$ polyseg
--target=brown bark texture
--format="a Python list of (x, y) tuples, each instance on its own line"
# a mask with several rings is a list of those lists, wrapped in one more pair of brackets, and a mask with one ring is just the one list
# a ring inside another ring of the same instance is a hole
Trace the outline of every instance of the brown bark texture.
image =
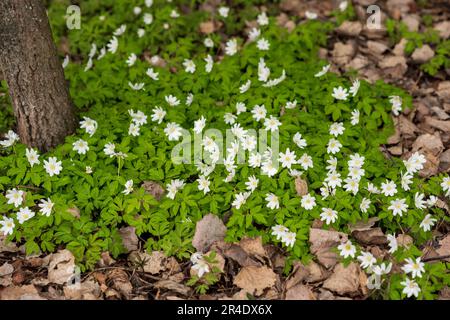
[(46, 151), (63, 142), (65, 137), (74, 132), (76, 125), (75, 115), (60, 60), (58, 59), (56, 47), (53, 41), (50, 26), (44, 5), (41, 0), (0, 0), (0, 67), (7, 82), (17, 124), (17, 131), (23, 143), (42, 151)]

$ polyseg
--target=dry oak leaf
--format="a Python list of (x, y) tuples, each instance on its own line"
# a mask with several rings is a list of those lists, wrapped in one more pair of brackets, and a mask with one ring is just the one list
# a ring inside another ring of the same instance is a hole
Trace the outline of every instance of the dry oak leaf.
[(314, 261), (310, 261), (308, 265), (306, 265), (306, 268), (309, 272), (308, 276), (304, 280), (308, 283), (313, 283), (325, 280), (329, 275), (331, 273), (325, 269), (320, 265)]
[(194, 236), (192, 242), (193, 246), (200, 252), (206, 251), (214, 242), (219, 241), (224, 239), (227, 229), (222, 221), (219, 217), (215, 215), (210, 213), (205, 216), (199, 221), (197, 222)]
[(412, 55), (411, 56), (412, 60), (416, 63), (425, 63), (427, 62), (434, 57), (435, 53), (434, 52), (429, 45), (423, 45), (422, 47), (415, 49)]
[(213, 33), (217, 30), (220, 29), (223, 24), (219, 21), (208, 21), (200, 23), (200, 32), (204, 34), (209, 34)]
[(66, 250), (61, 250), (56, 253), (49, 256), (48, 275), (48, 280), (52, 283), (59, 284), (63, 284), (67, 282), (72, 280), (75, 275), (75, 259), (73, 255), (69, 250), (65, 249)]
[(373, 41), (369, 40), (367, 43), (367, 47), (372, 54), (376, 55), (380, 55), (384, 53), (384, 52), (388, 50), (388, 46), (385, 44), (381, 42)]
[(109, 270), (107, 273), (108, 283), (111, 282), (112, 284), (112, 288), (118, 291), (125, 299), (129, 299), (133, 289), (132, 285), (129, 280), (128, 274), (123, 270), (122, 269), (114, 268), (116, 269)]
[(327, 268), (333, 267), (337, 262), (338, 257), (336, 253), (332, 249), (336, 247), (340, 244), (345, 243), (348, 239), (347, 235), (343, 233), (334, 231), (318, 229), (310, 228), (309, 241), (311, 244), (310, 250), (317, 258), (320, 263)]
[(317, 299), (315, 295), (309, 287), (305, 285), (299, 284), (293, 287), (292, 287), (286, 291), (285, 300), (315, 300)]
[(244, 237), (239, 243), (242, 249), (249, 255), (265, 257), (267, 255), (262, 243), (262, 238), (263, 237), (259, 236), (254, 238)]
[(234, 279), (233, 283), (238, 287), (250, 293), (258, 296), (262, 294), (264, 289), (273, 287), (277, 280), (277, 275), (273, 271), (273, 270), (265, 266), (258, 267), (254, 266), (246, 266), (248, 267), (243, 267)]
[(353, 296), (359, 294), (359, 289), (362, 284), (362, 279), (360, 279), (360, 274), (363, 273), (357, 263), (352, 262), (346, 267), (341, 263), (337, 264), (335, 268), (332, 275), (323, 283), (323, 288), (330, 290), (340, 295), (349, 295)]
[(11, 242), (7, 242), (5, 238), (4, 237), (0, 235), (0, 253), (3, 252), (16, 252), (20, 251), (20, 249), (15, 243)]
[(186, 296), (190, 293), (191, 289), (188, 287), (175, 281), (171, 280), (159, 280), (153, 284), (154, 287), (158, 289), (162, 289), (177, 293)]
[(306, 181), (299, 177), (298, 176), (295, 180), (295, 187), (297, 194), (297, 195), (302, 196), (308, 194), (308, 184)]
[(434, 128), (442, 131), (445, 133), (446, 133), (450, 132), (450, 120), (444, 121), (445, 120), (440, 120), (430, 117), (425, 117), (425, 123), (430, 126)]
[(156, 200), (160, 201), (165, 192), (164, 188), (158, 183), (154, 181), (144, 181), (141, 186), (143, 187), (146, 192), (147, 193), (153, 196)]
[(0, 267), (0, 286), (2, 286), (6, 287), (11, 285), (12, 283), (12, 275), (14, 271), (14, 267), (10, 264), (6, 262), (1, 266)]
[(408, 67), (406, 62), (406, 58), (402, 56), (387, 56), (380, 60), (378, 64), (380, 68), (384, 69), (385, 75), (389, 75), (394, 78), (398, 78), (404, 75), (404, 74), (407, 70)]
[(243, 289), (235, 293), (232, 297), (233, 300), (249, 300), (249, 294), (251, 297), (251, 293)]
[(405, 15), (402, 20), (402, 21), (407, 27), (410, 32), (417, 32), (419, 29), (420, 22), (420, 18), (418, 15), (414, 14), (409, 14), (411, 15)]
[(384, 234), (380, 227), (376, 227), (378, 228), (374, 228), (366, 230), (358, 230), (353, 232), (352, 234), (359, 243), (366, 245), (383, 245), (388, 243), (387, 238)]
[(64, 294), (67, 299), (74, 300), (100, 300), (102, 291), (98, 283), (92, 279), (88, 279), (80, 284), (68, 285), (63, 287)]
[(393, 52), (394, 55), (399, 56), (404, 56), (405, 54), (405, 49), (406, 45), (408, 42), (408, 40), (404, 38), (402, 38), (399, 43), (396, 44), (392, 52)]
[(368, 58), (360, 54), (357, 54), (346, 66), (345, 64), (345, 69), (346, 71), (353, 70), (359, 70), (366, 67), (366, 66), (370, 64), (370, 62)]
[(414, 0), (389, 0), (386, 2), (386, 6), (389, 13), (395, 19), (400, 17), (397, 15), (408, 13), (414, 5), (415, 5)]
[(139, 240), (136, 234), (136, 230), (135, 227), (129, 226), (127, 227), (123, 227), (119, 229), (119, 233), (122, 239), (122, 243), (127, 252), (138, 250), (138, 246)]
[(406, 136), (413, 137), (415, 136), (415, 133), (420, 131), (415, 124), (414, 124), (406, 117), (402, 115), (401, 114), (398, 118), (398, 127), (402, 136)]
[(428, 150), (434, 154), (436, 156), (437, 156), (443, 151), (444, 147), (442, 142), (439, 136), (426, 133), (418, 137), (412, 146), (412, 150), (413, 152), (423, 150)]
[(358, 36), (361, 32), (363, 27), (362, 28), (362, 24), (358, 21), (344, 21), (336, 30), (337, 33), (342, 35), (354, 37), (354, 36)]
[(258, 261), (256, 261), (250, 257), (248, 253), (240, 246), (236, 244), (231, 244), (224, 250), (223, 251), (224, 256), (229, 259), (231, 259), (237, 262), (240, 266), (244, 267), (251, 266), (259, 266), (262, 264)]
[(167, 257), (163, 252), (157, 251), (153, 251), (150, 255), (146, 252), (132, 252), (128, 258), (130, 262), (137, 266), (141, 266), (143, 269), (143, 271), (152, 274), (157, 274), (166, 269), (165, 261)]
[(0, 289), (0, 300), (46, 300), (46, 299), (40, 296), (37, 290), (34, 285), (27, 285), (23, 286), (12, 286), (2, 289)]
[(450, 288), (447, 286), (444, 287), (444, 288), (439, 291), (438, 301), (439, 300), (450, 300)]
[(348, 224), (349, 229), (351, 232), (358, 231), (363, 231), (368, 230), (372, 228), (376, 222), (380, 220), (381, 219), (377, 217), (373, 217), (371, 218), (370, 218), (366, 221), (357, 221), (356, 223), (352, 224)]
[(440, 159), (439, 170), (442, 172), (449, 172), (450, 170), (450, 149), (448, 149), (440, 155)]
[(296, 260), (293, 264), (293, 270), (292, 272), (287, 279), (285, 283), (285, 287), (287, 291), (288, 290), (293, 287), (294, 287), (298, 284), (301, 284), (306, 278), (309, 274), (310, 273), (308, 269), (300, 262)]
[(438, 84), (437, 93), (437, 94), (441, 100), (442, 99), (445, 102), (450, 102), (450, 81), (443, 81)]
[(427, 161), (424, 166), (424, 168), (418, 173), (422, 177), (428, 177), (432, 175), (437, 173), (439, 168), (439, 157), (444, 148), (443, 144), (440, 138), (437, 134), (433, 135), (427, 133), (420, 136), (415, 141), (412, 146), (412, 152), (419, 151), (426, 157)]
[[(446, 235), (444, 238), (439, 241), (439, 246), (440, 246), (436, 251), (439, 256), (449, 256), (450, 254), (450, 235)], [(450, 258), (448, 258), (444, 260), (450, 263)]]
[(333, 60), (336, 64), (340, 65), (344, 65), (350, 62), (353, 57), (355, 54), (355, 45), (352, 43), (347, 43), (345, 44), (341, 42), (336, 42), (334, 46), (332, 53)]
[(434, 29), (439, 32), (440, 37), (444, 39), (448, 39), (450, 36), (450, 21), (446, 20), (436, 24), (433, 28)]
[(407, 249), (413, 244), (413, 238), (407, 234), (399, 234), (396, 238), (398, 245), (399, 246), (403, 247)]

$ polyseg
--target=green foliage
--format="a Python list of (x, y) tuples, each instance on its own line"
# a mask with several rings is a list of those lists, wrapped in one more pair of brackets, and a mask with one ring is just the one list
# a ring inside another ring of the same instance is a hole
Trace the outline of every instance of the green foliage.
[(432, 19), (430, 20), (429, 16), (423, 16), (424, 24), (428, 27), (425, 32), (411, 32), (404, 23), (389, 19), (386, 22), (386, 28), (392, 43), (398, 43), (403, 38), (407, 40), (405, 48), (405, 53), (410, 56), (416, 48), (421, 48), (425, 43), (435, 48), (435, 56), (429, 61), (421, 65), (420, 68), (430, 75), (435, 76), (439, 70), (448, 68), (450, 65), (450, 40), (441, 40), (437, 31), (431, 28)]
[(438, 71), (442, 69), (446, 69), (450, 68), (450, 40), (446, 40), (437, 45), (435, 52), (435, 56), (429, 61), (421, 66), (424, 71), (433, 76), (437, 74)]

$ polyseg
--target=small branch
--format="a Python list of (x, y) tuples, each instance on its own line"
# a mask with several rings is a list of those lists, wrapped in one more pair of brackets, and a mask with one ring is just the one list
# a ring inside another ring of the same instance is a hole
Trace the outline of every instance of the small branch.
[(427, 258), (422, 260), (422, 262), (426, 262), (435, 261), (442, 260), (450, 258), (450, 255), (442, 255), (444, 256), (439, 256)]
[(42, 188), (38, 187), (31, 186), (25, 185), (14, 185), (8, 184), (8, 186), (17, 188), (22, 189), (28, 189), (38, 191), (43, 190)]

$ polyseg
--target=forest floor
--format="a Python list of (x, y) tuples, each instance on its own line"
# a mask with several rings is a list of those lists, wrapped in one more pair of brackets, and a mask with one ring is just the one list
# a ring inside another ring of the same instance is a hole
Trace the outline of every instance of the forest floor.
[[(288, 277), (283, 272), (285, 256), (281, 250), (271, 245), (263, 245), (260, 238), (243, 240), (236, 244), (225, 243), (221, 238), (221, 224), (214, 233), (214, 223), (208, 224), (206, 233), (204, 221), (197, 224), (196, 237), (207, 237), (218, 253), (218, 266), (222, 271), (221, 280), (209, 289), (207, 294), (199, 294), (185, 284), (190, 272), (191, 261), (178, 261), (159, 252), (147, 253), (140, 247), (140, 241), (131, 228), (122, 229), (124, 242), (131, 253), (115, 260), (105, 251), (95, 270), (81, 274), (75, 286), (64, 283), (68, 273), (72, 273), (75, 267), (73, 255), (67, 249), (45, 256), (25, 256), (23, 248), (12, 244), (5, 244), (0, 238), (0, 299), (7, 299), (246, 299), (251, 291), (259, 299), (358, 299), (377, 298), (375, 293), (370, 296), (366, 283), (367, 278), (358, 265), (353, 262), (348, 269), (338, 263), (336, 254), (330, 250), (345, 234), (335, 231), (320, 230), (321, 222), (317, 221), (311, 229), (309, 240), (312, 252), (317, 255), (317, 260), (306, 266), (297, 262)], [(413, 108), (405, 110), (399, 117), (395, 118), (396, 132), (383, 147), (386, 157), (408, 158), (412, 152), (421, 151), (427, 158), (426, 168), (420, 172), (422, 177), (429, 177), (444, 172), (450, 172), (450, 69), (442, 69), (433, 76), (428, 75), (419, 67), (436, 54), (432, 45), (416, 49), (409, 57), (404, 50), (405, 40), (399, 39), (395, 42), (385, 29), (369, 30), (366, 25), (368, 15), (365, 10), (374, 0), (354, 0), (353, 5), (357, 14), (358, 20), (345, 22), (330, 35), (327, 47), (320, 49), (320, 57), (331, 62), (331, 72), (343, 73), (357, 69), (358, 77), (373, 82), (380, 79), (405, 89), (413, 98)], [(427, 6), (420, 6), (414, 1), (402, 0), (376, 1), (380, 5), (383, 22), (388, 18), (404, 22), (411, 32), (425, 30), (424, 19), (438, 31), (441, 38), (446, 39), (450, 38), (450, 7), (446, 1), (428, 1)], [(304, 17), (307, 10), (317, 12), (319, 19), (333, 19), (331, 12), (335, 3), (331, 1), (304, 1), (287, 0), (281, 1), (278, 23), (289, 29), (294, 22), (288, 16)], [(388, 253), (386, 238), (380, 228), (372, 228), (374, 222), (353, 226), (352, 236), (376, 257), (385, 257)], [(444, 223), (434, 228), (434, 238), (422, 248), (422, 261), (450, 260), (450, 225)], [(398, 245), (406, 246), (413, 240), (407, 235), (398, 235)], [(439, 299), (450, 299), (450, 289), (447, 287), (439, 293)], [(440, 206), (450, 214), (449, 205), (441, 201)]]

